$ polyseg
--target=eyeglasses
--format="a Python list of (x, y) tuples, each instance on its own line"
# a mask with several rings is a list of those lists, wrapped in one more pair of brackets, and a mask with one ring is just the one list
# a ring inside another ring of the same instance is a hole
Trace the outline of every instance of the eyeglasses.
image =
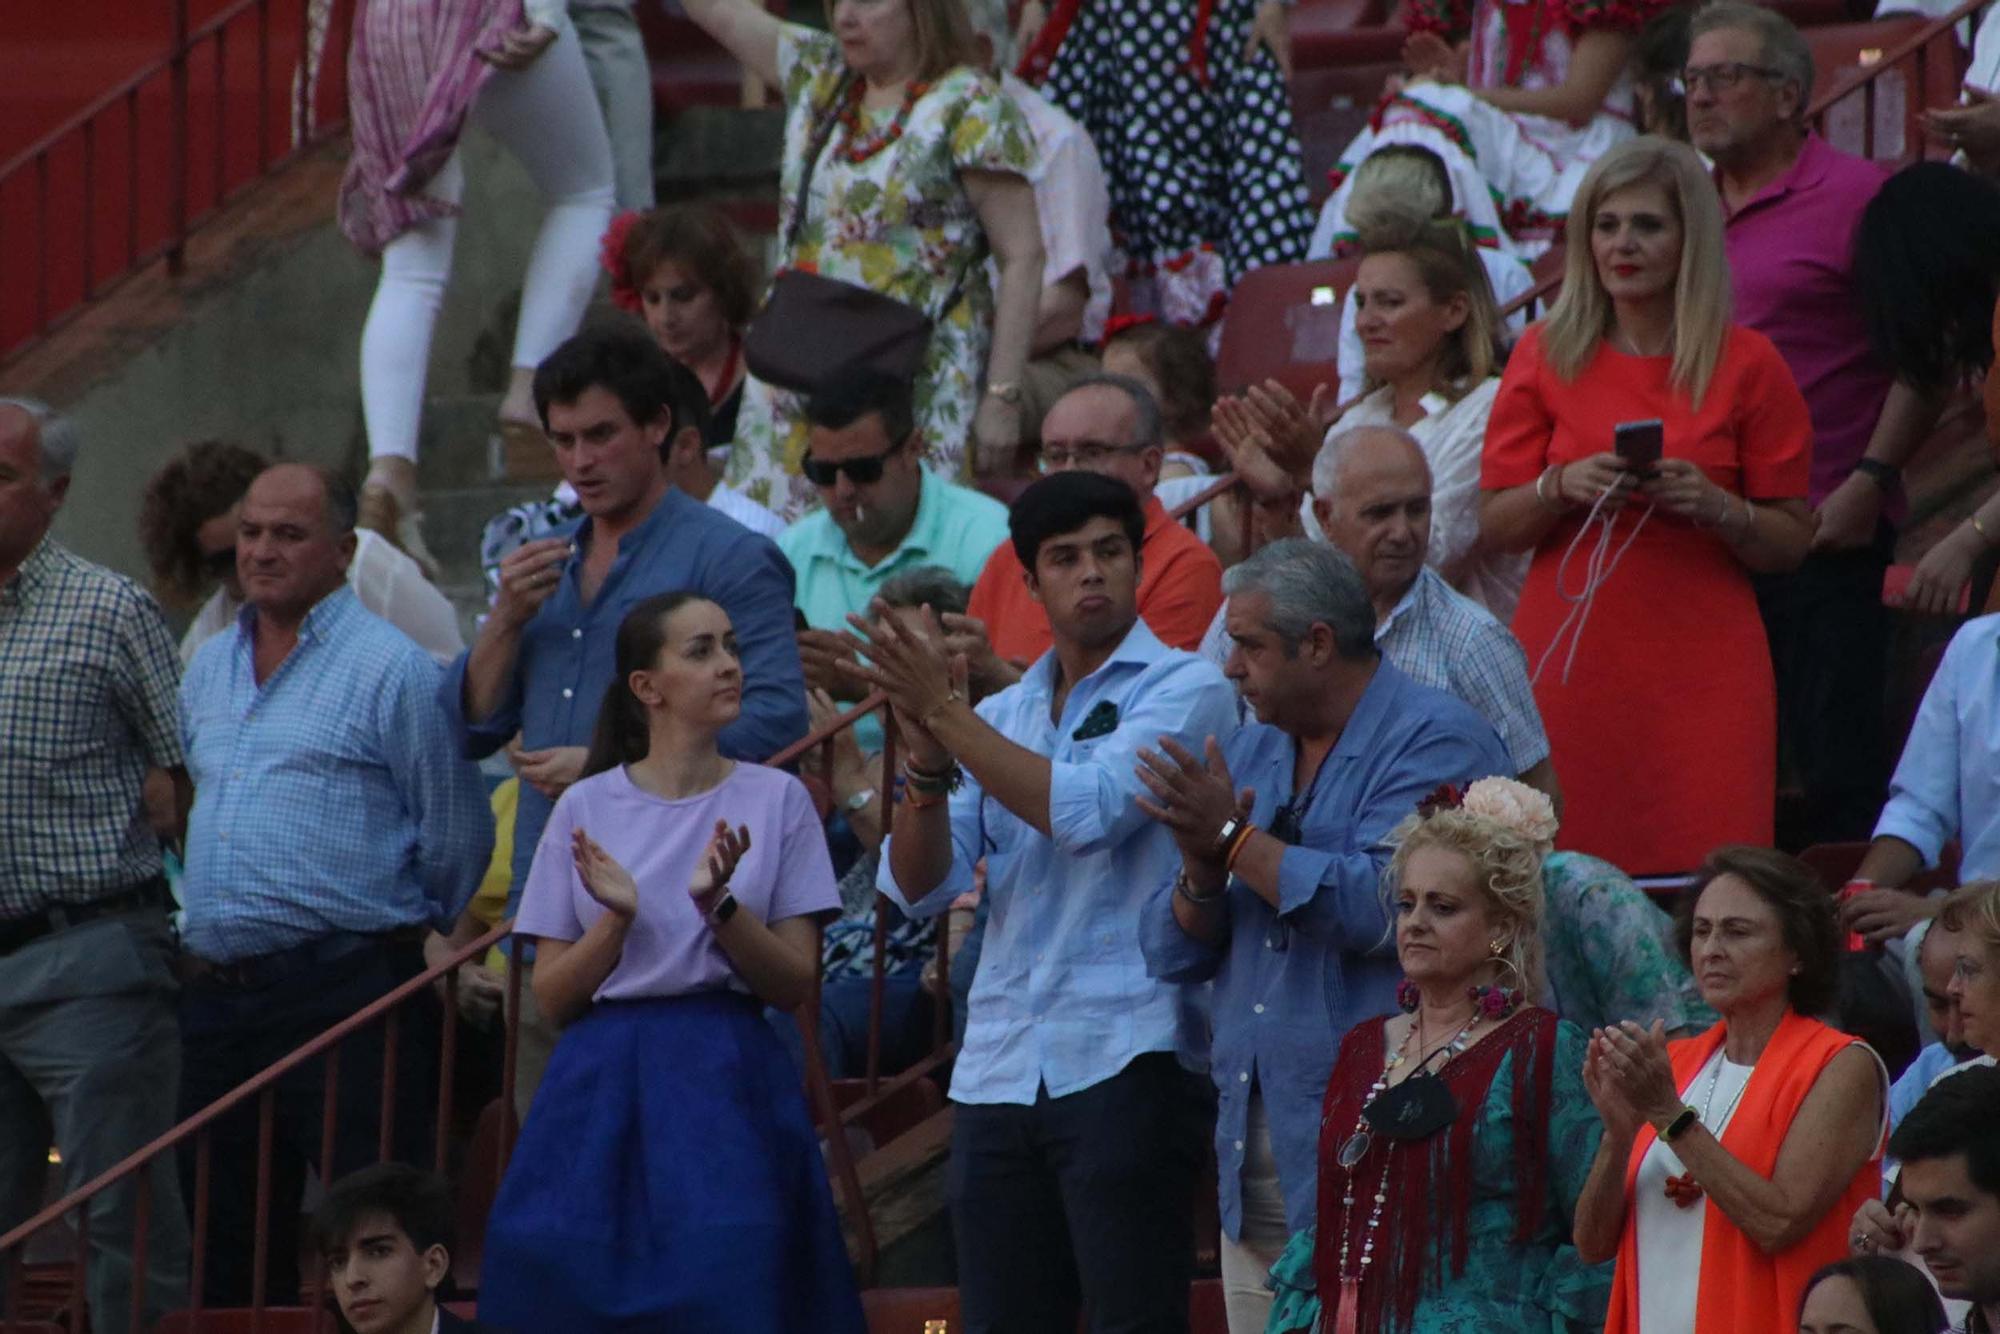
[(1043, 473), (1061, 470), (1071, 466), (1089, 468), (1116, 454), (1133, 452), (1143, 449), (1144, 445), (1085, 440), (1068, 443), (1044, 440), (1040, 448), (1039, 467)]
[(854, 485), (867, 485), (880, 481), (887, 460), (903, 448), (903, 442), (893, 445), (879, 454), (838, 461), (824, 461), (816, 459), (809, 453), (802, 460), (801, 469), (806, 478), (816, 486), (831, 487), (835, 485), (840, 474), (844, 471)]
[(1689, 66), (1680, 71), (1674, 91), (1684, 97), (1703, 84), (1718, 93), (1732, 91), (1746, 76), (1755, 75), (1766, 78), (1783, 77), (1785, 71), (1739, 62), (1723, 62), (1707, 66)]
[(235, 547), (231, 547), (201, 554), (198, 563), (199, 570), (206, 578), (219, 581), (227, 578), (235, 571), (237, 563), (237, 553)]

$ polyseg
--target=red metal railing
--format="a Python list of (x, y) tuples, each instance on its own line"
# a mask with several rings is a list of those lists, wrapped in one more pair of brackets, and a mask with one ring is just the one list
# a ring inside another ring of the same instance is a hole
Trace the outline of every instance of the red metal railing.
[(340, 130), (346, 120), (346, 30), (351, 0), (238, 0), (196, 27), (189, 23), (189, 0), (166, 0), (172, 20), (167, 50), (0, 167), (0, 357), (24, 349), (126, 278), (161, 257), (177, 273), (187, 239), (240, 189)]

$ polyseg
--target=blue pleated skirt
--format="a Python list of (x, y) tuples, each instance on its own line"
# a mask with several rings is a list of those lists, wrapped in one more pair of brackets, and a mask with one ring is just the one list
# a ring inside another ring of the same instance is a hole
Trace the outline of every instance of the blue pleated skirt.
[(536, 1095), (489, 1219), (479, 1306), (480, 1321), (540, 1334), (866, 1334), (857, 1291), (797, 1071), (754, 1001), (731, 993), (711, 992), (687, 997), (600, 1003), (563, 1033)]

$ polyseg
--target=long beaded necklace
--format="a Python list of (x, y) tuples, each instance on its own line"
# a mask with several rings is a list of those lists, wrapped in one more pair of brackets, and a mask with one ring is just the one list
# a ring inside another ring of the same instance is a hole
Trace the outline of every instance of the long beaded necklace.
[(889, 125), (878, 131), (865, 131), (861, 123), (866, 81), (858, 78), (850, 85), (840, 119), (842, 139), (837, 151), (844, 160), (852, 164), (865, 162), (899, 140), (903, 136), (908, 119), (915, 105), (929, 91), (930, 83), (913, 79), (906, 84), (902, 99)]
[[(1352, 1250), (1353, 1233), (1351, 1222), (1357, 1201), (1354, 1193), (1357, 1169), (1372, 1148), (1373, 1136), (1364, 1113), (1387, 1089), (1392, 1073), (1404, 1063), (1412, 1036), (1422, 1049), (1420, 1016), (1369, 1089), (1353, 1132), (1342, 1144), (1336, 1159), (1347, 1175), (1342, 1202), (1341, 1245), (1339, 1265), (1340, 1301), (1337, 1331), (1347, 1334), (1355, 1329), (1360, 1285), (1368, 1273), (1386, 1202), (1393, 1159), (1387, 1160), (1372, 1199), (1358, 1257)], [(1442, 1052), (1445, 1066), (1470, 1045), (1470, 1035), (1486, 1016), (1477, 1011), (1448, 1043), (1421, 1057), (1412, 1079)]]
[[(1690, 1208), (1704, 1197), (1705, 1191), (1696, 1181), (1691, 1170), (1685, 1170), (1679, 1175), (1668, 1175), (1663, 1184), (1663, 1192), (1680, 1208)], [(1711, 1125), (1710, 1114), (1720, 1076), (1725, 1060), (1719, 1057), (1711, 1068), (1700, 1119), (1702, 1126)], [(1748, 1081), (1746, 1077), (1721, 1115), (1724, 1125), (1747, 1089)]]

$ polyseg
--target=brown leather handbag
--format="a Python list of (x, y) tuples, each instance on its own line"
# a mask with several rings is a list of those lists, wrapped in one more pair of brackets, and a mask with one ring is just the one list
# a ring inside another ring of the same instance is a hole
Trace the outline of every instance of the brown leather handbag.
[[(928, 313), (908, 303), (863, 286), (787, 266), (776, 274), (765, 303), (746, 329), (743, 348), (748, 371), (768, 384), (808, 396), (857, 370), (868, 369), (913, 382), (922, 366), (934, 322)], [(814, 171), (839, 121), (838, 112), (856, 75), (846, 74), (821, 112), (809, 145), (781, 254), (793, 255), (805, 222)], [(937, 315), (942, 319), (958, 302), (972, 267), (984, 261), (983, 234)]]

